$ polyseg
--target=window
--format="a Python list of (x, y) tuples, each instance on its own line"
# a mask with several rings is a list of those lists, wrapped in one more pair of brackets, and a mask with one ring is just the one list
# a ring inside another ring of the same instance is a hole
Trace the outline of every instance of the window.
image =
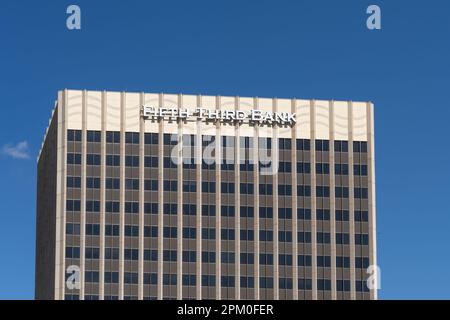
[(145, 144), (154, 145), (158, 145), (158, 133), (145, 133), (144, 137), (145, 143)]
[(139, 257), (139, 253), (138, 249), (133, 249), (127, 248), (125, 249), (124, 250), (124, 259), (127, 260), (137, 261)]
[(182, 277), (182, 285), (185, 286), (195, 286), (196, 284), (196, 275), (194, 274), (183, 274)]
[(105, 204), (105, 211), (108, 213), (119, 213), (120, 206), (120, 202), (116, 201), (106, 201)]
[(135, 225), (125, 225), (125, 236), (134, 237), (138, 237), (139, 235), (139, 226)]
[(249, 230), (241, 229), (240, 232), (240, 240), (245, 241), (253, 241), (254, 239), (254, 230)]
[(341, 245), (345, 244), (349, 244), (349, 233), (336, 233), (336, 244), (341, 244)]
[(119, 273), (117, 272), (108, 272), (108, 271), (104, 273), (104, 279), (105, 283), (119, 283)]
[(297, 149), (298, 151), (302, 150), (303, 151), (309, 151), (310, 149), (310, 140), (304, 139), (297, 139), (296, 141)]
[(273, 193), (273, 185), (271, 184), (259, 184), (259, 194), (262, 195), (272, 195)]
[(147, 167), (158, 168), (158, 157), (154, 156), (145, 156), (144, 159), (144, 166)]
[(215, 205), (202, 205), (202, 215), (205, 216), (215, 216), (215, 212), (216, 208)]
[(322, 221), (326, 221), (330, 220), (330, 210), (326, 209), (317, 209), (316, 215), (316, 219)]
[(178, 142), (178, 135), (174, 134), (164, 134), (163, 137), (163, 142), (165, 146), (174, 145), (176, 145)]
[(109, 166), (120, 166), (120, 155), (106, 155), (106, 165)]
[(202, 192), (207, 193), (216, 193), (215, 182), (203, 181), (202, 184)]
[(355, 257), (355, 268), (367, 269), (369, 266), (369, 258), (367, 257)]
[(260, 253), (260, 264), (263, 265), (273, 265), (273, 254)]
[(356, 235), (355, 233), (355, 244), (358, 245), (368, 245), (369, 243), (369, 239), (368, 234), (361, 234), (357, 233)]
[(311, 243), (311, 232), (306, 232), (300, 231), (302, 232), (298, 232), (298, 242), (301, 243)]
[(240, 279), (240, 286), (243, 288), (254, 288), (254, 277), (249, 277), (241, 276)]
[(182, 207), (183, 215), (187, 215), (194, 216), (196, 215), (197, 207), (195, 204), (188, 204), (184, 203)]
[(182, 258), (183, 262), (190, 262), (195, 263), (196, 261), (196, 256), (197, 252), (195, 251), (183, 251), (182, 254)]
[(279, 149), (284, 150), (290, 150), (291, 148), (291, 139), (283, 138), (281, 138), (277, 141), (279, 141)]
[[(251, 183), (240, 183), (240, 193), (243, 194), (253, 194), (254, 192), (254, 185)], [(234, 190), (233, 191), (234, 193)]]
[(79, 153), (67, 153), (67, 164), (80, 165), (81, 163), (81, 154)]
[(67, 188), (80, 188), (81, 186), (81, 179), (80, 177), (68, 176), (67, 177)]
[(327, 244), (330, 243), (330, 233), (326, 232), (317, 232), (316, 236), (317, 240), (317, 243)]
[(80, 211), (80, 200), (77, 200), (70, 199), (66, 200), (66, 211)]
[(120, 179), (118, 178), (106, 178), (105, 181), (105, 188), (108, 189), (116, 189), (116, 190), (120, 189)]
[(331, 289), (331, 280), (327, 279), (317, 279), (317, 289), (319, 290), (326, 291), (330, 291)]
[(356, 141), (354, 141), (353, 144), (353, 152), (357, 152), (366, 153), (367, 151), (367, 142), (363, 141), (362, 142)]
[(368, 188), (361, 188), (355, 187), (354, 192), (354, 197), (356, 198), (367, 199), (368, 197)]
[(66, 234), (69, 235), (80, 235), (80, 224), (78, 223), (66, 223)]
[(78, 259), (80, 258), (80, 248), (78, 247), (66, 247), (65, 255), (67, 257), (65, 258)]
[(319, 256), (321, 255), (317, 256), (317, 266), (320, 267), (330, 267), (331, 265), (331, 257), (329, 256)]
[(241, 252), (240, 257), (240, 263), (243, 264), (249, 264), (253, 265), (254, 263), (254, 254), (252, 253)]
[(221, 228), (221, 239), (224, 240), (235, 240), (235, 230), (233, 229), (227, 229), (223, 228), (222, 230)]
[(67, 130), (67, 140), (73, 142), (81, 142), (81, 130)]
[(316, 163), (316, 174), (329, 174), (329, 164), (327, 163)]
[(163, 208), (163, 214), (172, 215), (176, 215), (177, 213), (177, 204), (175, 203), (164, 203)]
[(235, 184), (231, 182), (221, 182), (221, 193), (234, 193), (235, 191)]
[(177, 275), (175, 274), (163, 274), (163, 284), (166, 285), (176, 285), (177, 283)]
[(158, 180), (145, 180), (144, 183), (144, 190), (149, 191), (157, 191), (158, 189)]
[(335, 152), (348, 152), (348, 141), (342, 141), (336, 140), (334, 143), (334, 148)]
[(97, 189), (101, 188), (100, 187), (100, 178), (96, 177), (87, 177), (86, 180), (86, 188)]
[(283, 173), (290, 173), (292, 171), (292, 167), (291, 162), (280, 161), (279, 164), (278, 172)]
[(316, 151), (322, 151), (324, 152), (329, 151), (329, 141), (327, 140), (316, 140), (315, 143)]
[(297, 218), (300, 220), (311, 220), (311, 209), (302, 208), (298, 208), (297, 211)]
[(297, 185), (297, 196), (306, 197), (310, 197), (311, 195), (311, 190), (310, 186), (304, 185)]
[(216, 254), (215, 252), (203, 251), (202, 254), (202, 262), (205, 263), (215, 263), (216, 259)]
[(267, 230), (260, 230), (260, 241), (273, 241), (273, 231)]
[(101, 163), (101, 155), (99, 154), (92, 154), (88, 153), (86, 156), (86, 164), (89, 165), (100, 165)]
[(144, 249), (144, 260), (147, 261), (158, 261), (158, 250), (150, 250), (146, 249), (145, 251)]
[(175, 227), (164, 227), (163, 230), (163, 234), (164, 238), (177, 238), (177, 228)]
[(344, 292), (342, 291), (349, 292), (350, 290), (350, 280), (342, 280), (338, 279), (337, 281), (336, 279), (336, 290), (340, 292)]
[(350, 266), (350, 258), (347, 256), (336, 256), (336, 267), (339, 268), (349, 268)]
[(98, 224), (86, 224), (86, 229), (85, 227), (86, 235), (96, 236), (100, 235), (100, 225)]
[(330, 195), (330, 193), (329, 186), (316, 186), (316, 196), (319, 197), (329, 197)]
[(135, 214), (139, 213), (139, 202), (130, 202), (128, 201), (124, 203), (125, 213), (131, 214)]
[(254, 207), (250, 206), (240, 206), (240, 216), (243, 218), (253, 218), (254, 216)]
[(163, 250), (163, 261), (170, 262), (176, 262), (177, 260), (177, 251), (175, 250)]
[(367, 166), (368, 165), (360, 165), (356, 164), (355, 166), (354, 164), (354, 175), (357, 176), (367, 176), (368, 171)]
[(125, 135), (125, 142), (128, 144), (139, 144), (139, 133), (135, 132), (126, 132)]
[(292, 289), (292, 278), (288, 278), (282, 277), (280, 278), (279, 279), (279, 288), (282, 289)]
[(97, 271), (85, 271), (85, 282), (88, 283), (98, 283), (99, 281), (99, 272)]
[(164, 168), (171, 169), (169, 168), (175, 169), (177, 168), (177, 164), (173, 161), (171, 157), (164, 157), (163, 160), (163, 164)]
[(259, 214), (260, 218), (272, 219), (273, 217), (273, 208), (271, 207), (260, 207), (259, 210)]
[(290, 185), (279, 184), (278, 187), (278, 192), (280, 196), (291, 196), (292, 194), (292, 186)]
[(279, 264), (282, 265), (291, 266), (292, 264), (292, 255), (288, 254), (280, 254), (279, 257)]
[(349, 189), (348, 187), (340, 186), (336, 186), (335, 189), (335, 197), (338, 198), (348, 198), (349, 196)]
[(144, 237), (150, 237), (154, 238), (158, 237), (158, 227), (156, 226), (144, 226)]
[(235, 206), (226, 205), (222, 205), (221, 208), (221, 216), (226, 217), (234, 217), (235, 215)]
[(138, 284), (138, 273), (136, 272), (124, 272), (124, 283), (129, 284)]
[(107, 131), (106, 134), (106, 142), (109, 143), (120, 143), (120, 132), (118, 131)]
[(86, 212), (93, 212), (97, 213), (100, 212), (100, 201), (94, 200), (87, 200), (86, 203)]
[(370, 292), (369, 288), (367, 287), (367, 283), (368, 282), (364, 281), (357, 280), (356, 283), (356, 291), (359, 292)]
[(158, 212), (158, 204), (156, 203), (150, 203), (146, 202), (145, 204), (144, 202), (144, 213), (147, 214), (157, 214)]
[(125, 156), (125, 166), (128, 167), (139, 167), (139, 156), (135, 155), (127, 155), (129, 156)]
[(97, 143), (101, 142), (101, 131), (94, 131), (88, 130), (87, 133), (87, 142), (97, 142)]
[(269, 277), (260, 277), (260, 288), (266, 289), (271, 288), (273, 288), (273, 278)]
[(214, 287), (216, 283), (216, 279), (214, 275), (202, 275), (202, 286), (207, 287)]
[(301, 277), (298, 281), (298, 288), (301, 290), (312, 290), (312, 280), (310, 279), (302, 279)]
[(99, 259), (99, 254), (100, 249), (95, 247), (86, 247), (85, 250), (85, 258), (88, 259), (95, 259), (93, 260)]
[(312, 260), (311, 255), (298, 255), (298, 266), (304, 267), (308, 267), (312, 265)]
[(222, 263), (226, 263), (233, 264), (235, 261), (235, 254), (232, 252), (222, 252), (221, 255), (221, 261)]
[(282, 242), (292, 242), (292, 232), (290, 231), (279, 231), (278, 233), (279, 241)]
[(228, 287), (234, 287), (235, 285), (235, 277), (233, 276), (221, 276), (221, 286), (225, 288)]
[(335, 164), (335, 175), (348, 175), (348, 164), (341, 164), (337, 163), (339, 164)]
[(355, 221), (360, 222), (367, 222), (368, 220), (368, 211), (355, 211)]
[(177, 190), (177, 180), (164, 180), (163, 183), (163, 190), (165, 191), (169, 191), (176, 192)]
[(188, 239), (196, 239), (196, 228), (194, 227), (183, 227), (183, 238)]
[(311, 170), (310, 165), (310, 163), (306, 162), (297, 162), (297, 173), (305, 174), (309, 174)]
[(125, 189), (128, 190), (139, 190), (139, 179), (125, 179)]
[(120, 234), (120, 225), (116, 224), (106, 224), (105, 227), (105, 235), (107, 236), (114, 237), (118, 237)]
[(119, 248), (105, 248), (105, 259), (110, 260), (118, 260), (119, 258)]
[(183, 192), (196, 192), (196, 181), (193, 181), (183, 180)]
[(336, 210), (336, 221), (349, 221), (349, 211), (347, 210)]

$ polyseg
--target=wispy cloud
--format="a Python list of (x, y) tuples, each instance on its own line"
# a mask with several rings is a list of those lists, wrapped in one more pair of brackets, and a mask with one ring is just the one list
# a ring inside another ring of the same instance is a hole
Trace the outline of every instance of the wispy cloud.
[(7, 144), (2, 147), (1, 152), (3, 154), (11, 157), (17, 159), (26, 159), (30, 158), (29, 151), (29, 146), (27, 141), (23, 141), (13, 145), (15, 144)]

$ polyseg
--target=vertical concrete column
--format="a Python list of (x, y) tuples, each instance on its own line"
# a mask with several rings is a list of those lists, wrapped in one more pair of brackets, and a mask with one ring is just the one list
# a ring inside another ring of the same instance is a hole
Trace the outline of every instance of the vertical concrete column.
[[(279, 202), (278, 191), (278, 177), (279, 155), (278, 132), (278, 125), (274, 123), (273, 127), (272, 156), (273, 161), (271, 166), (275, 169), (273, 172), (273, 260), (274, 266), (273, 280), (274, 300), (279, 300), (279, 249), (278, 232), (279, 228), (278, 213)], [(278, 99), (276, 98), (272, 100), (272, 104), (273, 112), (278, 112)]]
[(353, 167), (354, 163), (353, 156), (353, 104), (350, 100), (348, 103), (348, 117), (349, 125), (348, 123), (349, 131), (348, 137), (349, 167), (349, 227), (350, 225), (349, 232), (350, 254), (350, 279), (351, 289), (350, 294), (352, 300), (356, 299), (356, 284), (355, 279), (356, 275), (355, 270), (355, 233), (354, 210), (354, 171)]
[[(259, 200), (259, 153), (258, 155), (259, 147), (259, 125), (255, 125), (254, 150), (253, 148), (254, 170), (254, 284), (255, 300), (260, 300), (260, 282), (259, 277), (260, 273), (259, 254), (260, 250), (259, 235), (259, 223), (260, 225), (259, 208), (260, 205)], [(258, 110), (259, 106), (259, 99), (254, 97), (254, 110)]]
[(85, 286), (85, 251), (86, 233), (85, 229), (86, 221), (86, 157), (87, 153), (86, 146), (87, 148), (86, 129), (87, 103), (87, 91), (83, 89), (82, 96), (82, 137), (81, 174), (81, 180), (80, 213), (80, 277), (81, 286), (80, 291), (80, 300), (84, 300)]
[(316, 128), (316, 115), (315, 100), (310, 100), (310, 130), (311, 128), (310, 137), (310, 156), (311, 178), (311, 235), (312, 257), (312, 299), (316, 301), (318, 296), (317, 289), (317, 225), (316, 216), (317, 218), (316, 209), (316, 165), (315, 167), (316, 159), (316, 150), (315, 146)]
[(335, 141), (334, 114), (334, 101), (329, 101), (329, 150), (330, 186), (330, 214), (331, 254), (331, 300), (337, 300), (336, 281), (336, 227), (335, 212), (336, 208), (335, 187), (335, 158), (334, 145)]
[[(216, 299), (219, 300), (221, 299), (221, 164), (221, 134), (220, 121), (216, 121), (216, 136), (215, 140), (216, 146), (215, 152), (216, 176)], [(216, 110), (221, 110), (221, 97), (217, 95), (216, 100)]]
[[(375, 149), (374, 126), (374, 108), (373, 104), (369, 102), (367, 105), (366, 115), (367, 113), (367, 127), (368, 135), (367, 139), (368, 165), (368, 197), (369, 219), (369, 230), (370, 234), (369, 245), (369, 264), (373, 266), (377, 266), (376, 230), (376, 199), (375, 176)], [(370, 299), (377, 300), (377, 290), (370, 290)]]
[(120, 205), (119, 203), (120, 211), (120, 224), (119, 222), (120, 229), (119, 252), (119, 300), (123, 300), (124, 296), (124, 242), (125, 220), (125, 214), (124, 210), (125, 200), (125, 130), (126, 126), (125, 121), (126, 97), (126, 93), (121, 91), (120, 114), (120, 197)]
[[(293, 289), (293, 300), (298, 300), (298, 235), (298, 225), (297, 210), (298, 206), (297, 189), (298, 182), (297, 181), (297, 143), (296, 145), (297, 135), (296, 124), (292, 126), (291, 135), (291, 157), (292, 179), (292, 246), (292, 267), (293, 275), (292, 273)], [(295, 114), (297, 107), (297, 100), (292, 98), (291, 103), (291, 113)]]
[[(158, 147), (159, 151), (158, 160), (158, 221), (158, 262), (157, 299), (162, 301), (163, 297), (163, 230), (164, 226), (163, 215), (163, 177), (163, 160), (164, 142), (163, 138), (164, 130), (164, 122), (162, 118), (158, 119), (159, 123), (159, 138)], [(163, 106), (163, 95), (162, 92), (159, 96), (159, 106)]]
[[(235, 299), (240, 300), (240, 235), (240, 123), (236, 121), (235, 126), (235, 177), (234, 181), (235, 185)], [(240, 106), (240, 102), (239, 97), (235, 97), (235, 111), (239, 110)]]
[[(178, 188), (177, 197), (177, 262), (177, 299), (180, 300), (182, 299), (182, 268), (183, 260), (182, 262), (183, 242), (183, 152), (183, 121), (180, 119), (178, 119), (178, 151), (177, 155), (178, 159), (177, 170), (177, 190)], [(183, 105), (183, 97), (180, 93), (178, 96), (178, 108), (181, 108)]]
[(99, 264), (100, 262), (99, 271), (100, 269), (99, 282), (99, 299), (104, 301), (104, 281), (105, 263), (104, 259), (105, 245), (105, 202), (106, 192), (105, 188), (106, 166), (105, 160), (106, 158), (106, 114), (107, 96), (106, 91), (103, 91), (101, 97), (101, 155), (100, 192), (100, 257)]
[[(138, 299), (143, 301), (144, 293), (144, 222), (145, 212), (144, 214), (145, 194), (144, 188), (145, 174), (144, 176), (145, 168), (145, 120), (140, 113), (139, 128), (139, 185), (139, 246), (138, 269)], [(140, 109), (145, 103), (145, 95), (141, 91), (140, 96)]]
[[(196, 164), (197, 182), (196, 207), (196, 275), (196, 292), (197, 300), (202, 300), (201, 274), (202, 276), (202, 237), (201, 239), (202, 231), (202, 124), (201, 119), (197, 118), (197, 129), (194, 160)], [(197, 95), (197, 106), (201, 108), (202, 106), (202, 97)]]

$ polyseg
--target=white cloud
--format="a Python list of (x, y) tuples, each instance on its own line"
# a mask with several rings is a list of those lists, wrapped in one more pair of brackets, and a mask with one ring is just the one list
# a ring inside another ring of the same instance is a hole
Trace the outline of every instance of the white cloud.
[(1, 152), (3, 154), (11, 157), (17, 159), (27, 159), (30, 157), (29, 152), (29, 146), (27, 141), (23, 141), (13, 145), (15, 144), (7, 144), (2, 147)]

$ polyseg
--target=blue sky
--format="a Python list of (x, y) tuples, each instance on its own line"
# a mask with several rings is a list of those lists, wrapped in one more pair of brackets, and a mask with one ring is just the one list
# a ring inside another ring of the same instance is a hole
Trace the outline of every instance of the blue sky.
[[(34, 268), (36, 177), (36, 158), (57, 92), (62, 88), (277, 97), (288, 97), (345, 100), (370, 100), (375, 103), (376, 123), (376, 145), (378, 258), (382, 273), (381, 299), (450, 299), (450, 201), (449, 99), (450, 47), (448, 37), (450, 33), (449, 4), (443, 1), (217, 1), (16, 1), (0, 1), (0, 89), (2, 109), (0, 143), (0, 298), (32, 299), (34, 294)], [(80, 5), (82, 14), (82, 30), (70, 32), (66, 27), (66, 7), (71, 4)], [(382, 13), (382, 30), (372, 32), (366, 28), (366, 8), (371, 4), (380, 5)]]

